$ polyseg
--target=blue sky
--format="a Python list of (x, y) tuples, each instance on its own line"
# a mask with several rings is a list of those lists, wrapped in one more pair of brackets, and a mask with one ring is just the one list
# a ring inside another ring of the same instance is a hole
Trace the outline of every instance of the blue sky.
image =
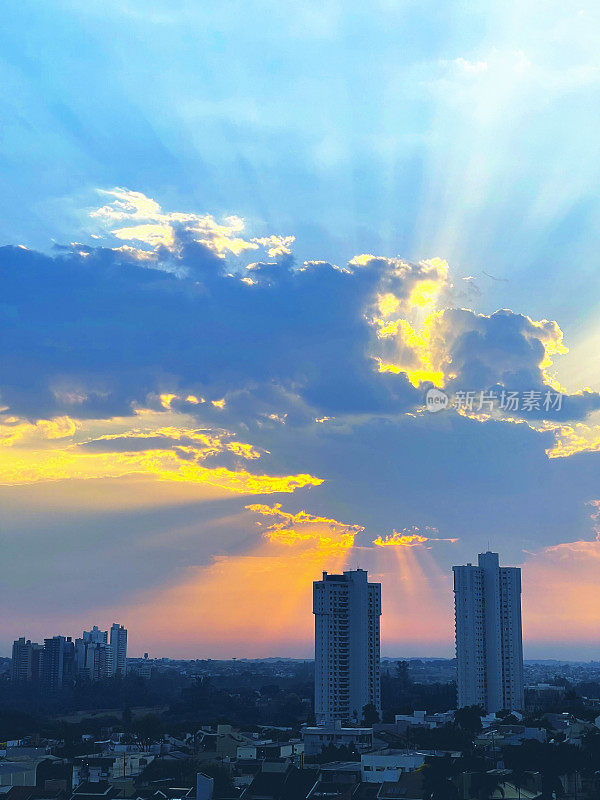
[[(549, 589), (528, 599), (532, 654), (552, 654), (558, 647), (543, 619), (565, 571), (594, 580), (599, 426), (598, 301), (600, 11), (594, 2), (364, 2), (154, 2), (75, 0), (51, 3), (7, 1), (0, 12), (0, 242), (2, 250), (0, 436), (6, 444), (0, 500), (12, 573), (13, 622), (1, 633), (5, 648), (14, 636), (121, 614), (139, 631), (139, 649), (232, 654), (250, 647), (238, 630), (229, 640), (189, 638), (196, 622), (186, 617), (172, 638), (147, 626), (147, 607), (169, 603), (181, 580), (193, 597), (199, 581), (222, 591), (218, 570), (227, 568), (270, 603), (282, 587), (251, 572), (249, 565), (306, 562), (305, 586), (330, 562), (361, 557), (401, 599), (390, 611), (389, 651), (449, 653), (447, 578), (452, 561), (474, 557), (489, 542)], [(423, 415), (423, 394), (431, 382), (456, 390), (561, 388), (570, 398), (560, 419)], [(299, 585), (297, 605), (264, 637), (262, 654), (309, 651), (309, 632), (290, 640), (283, 621), (311, 618)], [(593, 655), (587, 633), (600, 618), (594, 599), (573, 633), (572, 654)], [(400, 563), (391, 571), (373, 541), (395, 531), (422, 538), (390, 545)], [(425, 632), (401, 623), (402, 609), (430, 608)], [(276, 535), (246, 506), (268, 503)], [(55, 592), (46, 568), (52, 552), (62, 578)], [(87, 588), (80, 616), (72, 615), (72, 597)], [(135, 573), (116, 565), (120, 550), (137, 565)], [(40, 602), (52, 592), (46, 620), (39, 618)], [(572, 581), (569, 609), (582, 605)], [(86, 578), (89, 563), (97, 563), (102, 577)]]

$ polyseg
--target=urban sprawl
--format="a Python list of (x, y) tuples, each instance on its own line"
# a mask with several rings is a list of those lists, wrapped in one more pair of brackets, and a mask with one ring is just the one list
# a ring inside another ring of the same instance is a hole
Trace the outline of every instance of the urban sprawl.
[(380, 648), (381, 588), (360, 569), (324, 575), (313, 584), (315, 662), (289, 659), (182, 661), (127, 657), (127, 630), (117, 622), (106, 632), (95, 626), (78, 638), (54, 636), (39, 644), (23, 637), (14, 642), (12, 659), (0, 659), (0, 800), (324, 800), (534, 800), (600, 800), (600, 662), (523, 661), (520, 569), (500, 566), (497, 553), (486, 552), (478, 556), (478, 563), (454, 567), (456, 659), (381, 659)]

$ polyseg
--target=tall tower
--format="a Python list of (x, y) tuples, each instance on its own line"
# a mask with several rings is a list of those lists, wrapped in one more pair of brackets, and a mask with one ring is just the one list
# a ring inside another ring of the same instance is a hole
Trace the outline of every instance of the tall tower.
[(121, 625), (117, 623), (113, 623), (110, 630), (110, 647), (112, 651), (112, 675), (119, 674), (125, 676), (127, 669), (127, 630)]
[(12, 652), (12, 680), (16, 682), (21, 682), (38, 681), (41, 676), (41, 669), (44, 649), (42, 645), (32, 642), (22, 637), (14, 641)]
[(514, 710), (522, 709), (524, 703), (522, 632), (521, 613), (521, 572), (519, 568), (499, 566), (499, 555), (488, 551), (478, 556), (478, 566), (453, 566), (454, 579), (458, 700), (458, 706), (481, 705), (489, 713), (503, 709)]
[(315, 616), (315, 713), (318, 726), (336, 721), (360, 723), (364, 706), (371, 703), (381, 715), (380, 668), (380, 640), (381, 584), (367, 582), (367, 571), (358, 569), (335, 575), (323, 571), (323, 579), (313, 583), (313, 612)]
[(42, 669), (42, 681), (45, 687), (51, 690), (59, 689), (74, 677), (74, 644), (70, 638), (59, 635), (44, 640), (44, 645)]

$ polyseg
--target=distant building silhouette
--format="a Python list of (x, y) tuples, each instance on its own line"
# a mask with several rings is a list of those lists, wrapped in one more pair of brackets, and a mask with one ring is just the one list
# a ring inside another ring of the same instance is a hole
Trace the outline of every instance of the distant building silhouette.
[(127, 630), (121, 625), (115, 623), (111, 626), (110, 633), (110, 647), (112, 651), (112, 674), (124, 676), (127, 670)]
[(84, 631), (81, 638), (75, 640), (75, 657), (78, 673), (93, 681), (104, 679), (113, 675), (113, 650), (108, 641), (108, 632), (100, 630), (96, 625), (91, 631)]
[(22, 637), (14, 641), (12, 652), (12, 664), (11, 677), (14, 682), (39, 682), (48, 690), (59, 689), (63, 686), (74, 681), (77, 674), (94, 681), (110, 677), (118, 674), (125, 675), (127, 670), (127, 629), (115, 622), (110, 629), (110, 642), (108, 631), (102, 631), (96, 625), (73, 642), (71, 637), (57, 636), (46, 638), (43, 646)]
[(380, 670), (380, 640), (381, 584), (367, 582), (367, 571), (358, 569), (340, 574), (323, 573), (323, 579), (313, 583), (313, 612), (315, 616), (315, 711), (317, 726), (335, 722), (361, 722), (364, 705), (372, 704), (381, 715)]
[(480, 705), (489, 713), (503, 709), (516, 710), (524, 708), (524, 696), (521, 603), (521, 572), (519, 568), (499, 566), (499, 557), (497, 553), (488, 552), (478, 555), (478, 565), (453, 566), (455, 604), (458, 707)]
[(42, 675), (42, 684), (49, 690), (59, 689), (73, 679), (75, 672), (74, 645), (70, 637), (59, 636), (44, 639)]
[(108, 631), (103, 631), (98, 628), (98, 626), (94, 625), (91, 631), (84, 631), (82, 635), (82, 639), (86, 642), (98, 644), (108, 644)]
[(12, 669), (11, 676), (13, 681), (21, 683), (33, 681), (39, 681), (41, 677), (44, 647), (40, 644), (32, 642), (22, 637), (13, 643), (12, 654)]

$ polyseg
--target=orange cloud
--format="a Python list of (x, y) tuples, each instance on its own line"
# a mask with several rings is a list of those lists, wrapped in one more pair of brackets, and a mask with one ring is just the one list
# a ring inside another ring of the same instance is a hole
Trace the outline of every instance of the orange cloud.
[(293, 513), (282, 511), (282, 505), (278, 503), (272, 506), (256, 504), (246, 506), (247, 510), (260, 515), (275, 518), (279, 521), (273, 523), (266, 528), (264, 535), (270, 542), (291, 545), (301, 542), (308, 542), (312, 541), (318, 544), (331, 547), (332, 551), (337, 547), (344, 549), (353, 546), (355, 536), (365, 529), (362, 526), (342, 523), (330, 518), (314, 516), (304, 511)]

